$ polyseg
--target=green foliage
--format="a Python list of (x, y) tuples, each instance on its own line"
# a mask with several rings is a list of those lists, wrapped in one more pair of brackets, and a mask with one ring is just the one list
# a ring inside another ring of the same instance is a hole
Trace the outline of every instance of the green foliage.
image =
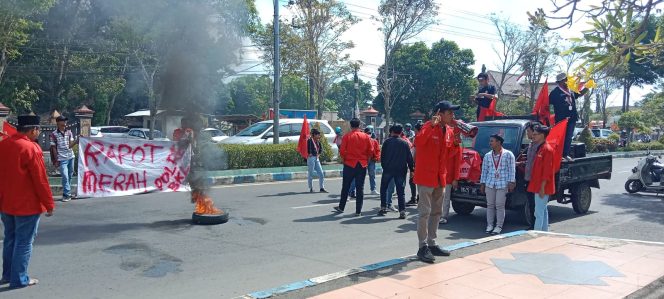
[(588, 149), (589, 152), (599, 153), (606, 152), (613, 152), (617, 150), (618, 146), (617, 141), (614, 141), (609, 139), (593, 138), (592, 141), (592, 148)]
[(643, 121), (642, 114), (640, 111), (629, 111), (624, 113), (623, 113), (618, 121), (618, 126), (622, 129), (626, 130), (630, 136), (628, 139), (628, 142), (632, 142), (631, 141), (632, 130), (636, 129), (637, 130), (641, 130), (645, 128), (645, 125)]
[(271, 97), (272, 91), (272, 81), (270, 77), (265, 75), (250, 75), (237, 78), (229, 83), (230, 96), (231, 100), (228, 105), (228, 111), (234, 114), (253, 114), (259, 116), (267, 111)]
[(655, 142), (645, 143), (633, 142), (635, 143), (630, 143), (628, 146), (621, 150), (626, 151), (638, 151), (657, 150), (664, 150), (664, 144), (660, 142)]
[(218, 146), (225, 152), (228, 162), (227, 164), (229, 169), (260, 168), (282, 167), (299, 166), (306, 165), (306, 161), (302, 157), (297, 151), (297, 143), (287, 143), (283, 144), (264, 144), (254, 145), (232, 144), (222, 144)]
[[(333, 83), (327, 95), (329, 99), (333, 101), (338, 107), (338, 116), (343, 119), (347, 120), (351, 119), (355, 108), (354, 103), (355, 90), (354, 87), (354, 81), (346, 79), (338, 82)], [(361, 110), (367, 107), (367, 102), (370, 102), (373, 98), (371, 94), (372, 86), (370, 82), (359, 80), (359, 86), (358, 105), (360, 110)]]
[(591, 131), (587, 126), (581, 133), (578, 139), (578, 141), (583, 143), (585, 144), (588, 151), (592, 151), (593, 147), (593, 139), (594, 139), (593, 135)]
[[(322, 152), (320, 158), (321, 162), (331, 162), (334, 155), (332, 148), (327, 139), (328, 138), (325, 138), (323, 134), (321, 134), (322, 138), (321, 139)], [(322, 132), (319, 122), (315, 122), (314, 124), (313, 122), (313, 129), (317, 129), (320, 132)]]
[(518, 98), (513, 100), (499, 100), (496, 104), (496, 110), (507, 115), (529, 115), (532, 110), (529, 107), (530, 104), (528, 99), (523, 97)]
[(660, 137), (658, 141), (660, 143), (664, 144), (664, 135)]
[(615, 133), (611, 133), (608, 137), (608, 139), (614, 142), (618, 142), (620, 139), (620, 135), (614, 132)]

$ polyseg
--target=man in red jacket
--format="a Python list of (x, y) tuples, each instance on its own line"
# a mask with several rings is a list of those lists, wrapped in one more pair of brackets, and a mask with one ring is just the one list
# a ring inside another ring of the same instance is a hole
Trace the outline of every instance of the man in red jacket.
[(418, 186), (419, 197), (418, 208), (419, 215), (417, 228), (419, 249), (417, 255), (420, 260), (431, 263), (435, 260), (435, 256), (450, 256), (449, 251), (441, 249), (436, 243), (438, 225), (441, 217), (443, 200), (443, 189), (447, 184), (446, 179), (447, 173), (446, 169), (448, 150), (448, 141), (452, 142), (454, 137), (453, 130), (449, 125), (454, 121), (454, 111), (459, 109), (459, 105), (453, 105), (447, 101), (441, 101), (434, 108), (435, 113), (432, 120), (423, 125), (415, 140), (415, 170), (414, 181)]
[(530, 181), (527, 192), (534, 193), (535, 205), (535, 222), (534, 229), (541, 231), (548, 231), (548, 213), (547, 206), (550, 195), (555, 194), (555, 182), (553, 162), (554, 160), (554, 149), (545, 141), (549, 133), (549, 128), (543, 125), (537, 124), (533, 126), (532, 140), (535, 145), (540, 145), (536, 155), (534, 159)]
[(0, 143), (0, 156), (2, 160), (0, 171), (0, 211), (4, 229), (3, 252), (3, 269), (0, 284), (9, 283), (10, 288), (19, 288), (37, 284), (39, 280), (29, 278), (27, 271), (32, 249), (32, 244), (37, 231), (40, 215), (45, 212), (47, 217), (53, 215), (54, 203), (53, 198), (47, 177), (42, 151), (39, 145), (35, 142), (40, 135), (39, 117), (31, 115), (18, 116), (18, 133)]
[(369, 135), (363, 133), (360, 129), (360, 120), (355, 118), (350, 121), (351, 128), (351, 132), (343, 136), (340, 154), (344, 162), (341, 196), (339, 206), (333, 208), (337, 213), (343, 213), (344, 211), (351, 183), (354, 178), (356, 185), (356, 216), (361, 216), (363, 200), (363, 191), (365, 178), (369, 161), (374, 155), (373, 144)]

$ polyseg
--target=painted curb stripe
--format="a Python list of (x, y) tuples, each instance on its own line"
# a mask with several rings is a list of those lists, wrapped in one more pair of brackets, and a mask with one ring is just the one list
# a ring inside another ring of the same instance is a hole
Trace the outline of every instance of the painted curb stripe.
[(614, 238), (608, 237), (594, 236), (574, 234), (559, 233), (551, 232), (534, 231), (532, 232), (528, 232), (529, 234), (534, 236), (539, 235), (547, 235), (564, 236), (572, 238), (593, 239), (614, 240), (627, 242), (634, 243), (638, 243), (654, 245), (659, 245), (664, 246), (664, 242), (648, 241), (628, 239)]
[[(320, 284), (341, 278), (364, 272), (377, 270), (412, 261), (417, 259), (416, 254), (389, 260), (372, 264), (346, 270), (325, 275), (294, 283), (288, 284), (275, 288), (263, 291), (254, 292), (240, 298), (252, 298), (259, 299), (268, 298), (272, 296), (289, 292)], [(523, 235), (529, 233), (523, 230), (513, 232), (460, 243), (444, 247), (444, 249), (451, 251), (457, 250), (485, 243), (496, 240)]]

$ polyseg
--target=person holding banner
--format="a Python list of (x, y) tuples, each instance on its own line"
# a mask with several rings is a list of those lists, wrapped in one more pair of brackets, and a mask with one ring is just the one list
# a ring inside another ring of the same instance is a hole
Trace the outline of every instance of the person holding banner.
[(0, 156), (3, 160), (0, 170), (0, 214), (4, 227), (3, 254), (3, 267), (0, 285), (9, 284), (9, 288), (19, 288), (36, 285), (39, 281), (28, 276), (28, 267), (32, 251), (33, 242), (37, 233), (40, 216), (45, 212), (47, 217), (52, 216), (55, 205), (46, 173), (46, 169), (41, 148), (36, 142), (40, 134), (40, 121), (38, 116), (30, 115), (23, 115), (18, 117), (18, 133), (0, 143)]
[(50, 134), (50, 152), (51, 160), (54, 166), (58, 167), (62, 178), (63, 193), (62, 202), (67, 202), (74, 198), (71, 193), (71, 189), (70, 182), (72, 178), (74, 170), (74, 156), (73, 147), (78, 144), (78, 138), (75, 139), (71, 131), (66, 129), (68, 119), (61, 115), (56, 118), (57, 129)]
[(541, 231), (548, 231), (548, 213), (547, 206), (550, 195), (555, 194), (555, 179), (554, 152), (553, 148), (546, 140), (550, 130), (548, 127), (537, 124), (533, 128), (533, 143), (539, 147), (533, 162), (532, 171), (529, 185), (527, 191), (534, 194), (535, 204), (535, 222), (534, 229)]
[(311, 137), (307, 141), (307, 145), (308, 155), (307, 159), (308, 171), (308, 184), (310, 193), (313, 193), (313, 177), (314, 171), (317, 173), (319, 180), (320, 193), (329, 193), (324, 187), (324, 173), (320, 161), (320, 156), (322, 152), (321, 137), (320, 131), (316, 129), (311, 129)]
[(571, 90), (568, 85), (568, 78), (565, 73), (561, 73), (556, 76), (557, 87), (553, 89), (549, 95), (549, 104), (554, 106), (555, 120), (556, 124), (568, 118), (567, 131), (565, 137), (563, 151), (563, 156), (567, 161), (571, 161), (572, 159), (569, 155), (575, 126), (578, 119), (578, 114), (575, 100), (586, 94), (589, 90), (585, 88), (578, 93)]

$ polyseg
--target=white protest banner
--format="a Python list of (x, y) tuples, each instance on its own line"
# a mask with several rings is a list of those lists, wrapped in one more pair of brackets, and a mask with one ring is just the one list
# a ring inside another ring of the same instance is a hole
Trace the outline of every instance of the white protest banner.
[(177, 147), (175, 142), (167, 141), (153, 141), (141, 139), (117, 138), (89, 138), (81, 137), (79, 147), (78, 174), (78, 197), (98, 197), (121, 196), (152, 192), (166, 192), (189, 191), (186, 179), (190, 169), (191, 148), (181, 149)]

